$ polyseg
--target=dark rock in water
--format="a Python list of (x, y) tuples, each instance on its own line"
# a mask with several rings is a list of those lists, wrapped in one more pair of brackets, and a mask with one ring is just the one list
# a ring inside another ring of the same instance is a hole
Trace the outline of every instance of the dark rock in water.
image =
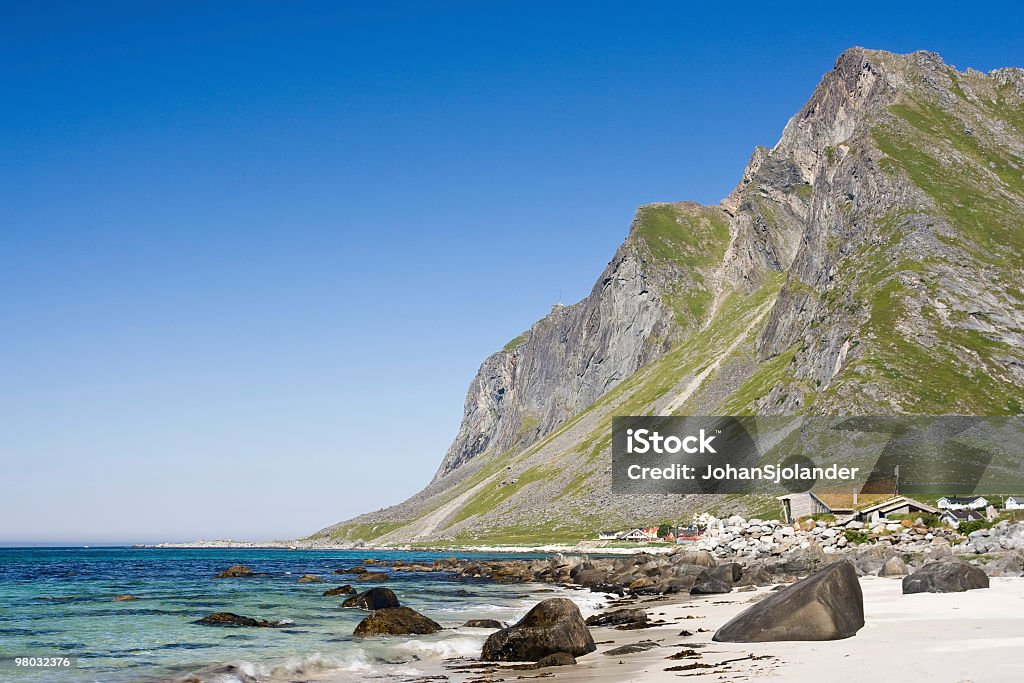
[(630, 623), (646, 623), (648, 620), (648, 615), (643, 609), (635, 608), (626, 608), (597, 614), (587, 618), (585, 623), (589, 626), (613, 626)]
[(565, 598), (551, 598), (542, 601), (536, 605), (516, 624), (490, 635), (483, 647), (481, 658), (486, 661), (537, 661), (550, 654), (564, 652), (577, 657), (594, 651), (596, 646), (577, 606), (572, 601)]
[(111, 601), (118, 602), (135, 601), (140, 599), (138, 597), (130, 594), (125, 594), (116, 597)]
[(323, 579), (315, 575), (307, 574), (300, 577), (297, 581), (299, 583), (316, 583), (323, 582)]
[(254, 576), (253, 570), (243, 565), (234, 565), (216, 575), (216, 578), (246, 578)]
[(472, 619), (467, 621), (463, 625), (463, 627), (478, 628), (499, 629), (504, 628), (504, 624), (496, 620), (490, 619)]
[(575, 665), (577, 663), (575, 657), (568, 653), (562, 652), (556, 652), (541, 658), (536, 664), (537, 668), (541, 668), (557, 666)]
[(368, 571), (362, 566), (354, 566), (356, 567), (338, 569), (333, 572), (336, 574), (360, 574)]
[(348, 594), (353, 594), (357, 591), (350, 585), (344, 585), (329, 589), (323, 592), (323, 596), (327, 597)]
[(643, 640), (636, 643), (625, 645), (605, 651), (603, 654), (609, 656), (615, 656), (639, 653), (661, 646), (657, 643), (650, 640)]
[(209, 615), (192, 623), (214, 626), (233, 626), (256, 627), (276, 627), (280, 625), (279, 622), (273, 622), (266, 620), (252, 618), (228, 612), (218, 612)]
[(232, 664), (210, 666), (192, 673), (181, 679), (174, 679), (176, 683), (215, 683), (221, 681), (236, 681), (239, 683), (258, 683), (258, 680), (244, 671), (239, 666)]
[(386, 588), (376, 587), (349, 598), (342, 603), (340, 607), (349, 608), (360, 608), (370, 610), (399, 607), (400, 603), (396, 596), (391, 590)]
[(849, 561), (839, 561), (796, 583), (770, 595), (730, 620), (715, 633), (713, 640), (720, 642), (764, 642), (794, 640), (833, 640), (851, 637), (864, 625), (863, 596), (854, 566)]
[(973, 565), (964, 562), (947, 560), (928, 563), (912, 574), (903, 578), (902, 587), (903, 594), (909, 594), (925, 592), (962, 592), (967, 590), (989, 588), (989, 579), (983, 570)]
[(389, 574), (382, 572), (367, 572), (369, 571), (359, 573), (356, 580), (360, 582), (367, 581), (385, 581), (389, 580)]
[(391, 607), (378, 609), (362, 620), (355, 628), (353, 635), (362, 637), (380, 635), (421, 635), (433, 633), (441, 630), (441, 626), (427, 617), (408, 607)]

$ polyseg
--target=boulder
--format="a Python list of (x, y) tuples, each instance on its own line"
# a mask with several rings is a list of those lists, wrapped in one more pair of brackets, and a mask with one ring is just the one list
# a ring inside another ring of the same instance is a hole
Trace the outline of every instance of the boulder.
[(565, 652), (557, 652), (546, 656), (537, 661), (536, 666), (538, 668), (557, 666), (576, 665), (576, 660), (574, 656)]
[(353, 594), (357, 591), (350, 585), (344, 585), (329, 589), (324, 591), (322, 595), (326, 597), (349, 594)]
[(900, 557), (890, 557), (879, 570), (878, 576), (884, 577), (905, 576), (908, 572), (906, 565)]
[(504, 627), (504, 624), (496, 620), (490, 619), (470, 619), (463, 624), (463, 627), (474, 628), (500, 629)]
[(300, 577), (297, 581), (299, 583), (316, 583), (323, 582), (323, 579), (315, 575), (307, 574)]
[(352, 635), (360, 637), (382, 635), (421, 635), (433, 633), (441, 630), (441, 626), (427, 617), (408, 607), (389, 607), (375, 610), (358, 624)]
[(587, 618), (585, 623), (589, 626), (615, 626), (630, 623), (646, 623), (648, 620), (648, 615), (643, 609), (635, 608), (626, 608), (597, 614)]
[(973, 565), (959, 561), (943, 560), (926, 564), (916, 571), (903, 579), (902, 588), (904, 594), (927, 592), (943, 593), (950, 592), (958, 592), (989, 587), (989, 579), (983, 570)]
[(333, 572), (336, 574), (360, 574), (368, 571), (362, 566), (354, 566), (356, 567), (338, 569)]
[(375, 587), (347, 599), (340, 606), (344, 608), (360, 608), (370, 610), (374, 610), (399, 607), (400, 603), (396, 596), (390, 589), (378, 587)]
[(856, 571), (849, 561), (841, 561), (828, 566), (800, 581), (771, 594), (730, 620), (715, 633), (713, 640), (720, 642), (763, 642), (797, 640), (833, 640), (851, 637), (864, 625), (863, 597)]
[(246, 627), (275, 627), (281, 625), (277, 622), (273, 622), (265, 620), (248, 617), (228, 612), (219, 612), (208, 615), (192, 623), (213, 626)]
[(518, 623), (490, 635), (483, 646), (481, 658), (486, 661), (537, 661), (550, 654), (564, 652), (577, 657), (594, 651), (596, 646), (588, 628), (576, 604), (565, 598), (551, 598), (536, 604)]
[(389, 578), (388, 574), (383, 572), (368, 572), (362, 572), (358, 574), (356, 580), (360, 582), (379, 581), (387, 581)]
[(243, 565), (234, 565), (216, 575), (216, 578), (241, 578), (252, 577), (254, 574), (251, 569)]
[(117, 602), (134, 601), (139, 600), (139, 597), (129, 594), (125, 594), (116, 597), (111, 601)]

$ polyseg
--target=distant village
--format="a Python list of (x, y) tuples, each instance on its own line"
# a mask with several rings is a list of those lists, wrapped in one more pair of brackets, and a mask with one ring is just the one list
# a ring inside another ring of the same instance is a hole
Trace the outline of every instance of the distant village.
[[(940, 524), (953, 528), (961, 528), (961, 524), (994, 522), (1007, 512), (1024, 510), (1024, 495), (1002, 496), (942, 496), (932, 505), (896, 493), (874, 494), (847, 494), (802, 492), (779, 496), (781, 520), (791, 524), (803, 520), (831, 516), (839, 527), (850, 524), (858, 528), (867, 525), (901, 524), (909, 517), (926, 517)], [(659, 526), (641, 527), (624, 530), (606, 530), (599, 533), (597, 540), (609, 542), (656, 543), (673, 543), (684, 544), (698, 540), (705, 530), (698, 521), (686, 527), (676, 526), (666, 523)]]

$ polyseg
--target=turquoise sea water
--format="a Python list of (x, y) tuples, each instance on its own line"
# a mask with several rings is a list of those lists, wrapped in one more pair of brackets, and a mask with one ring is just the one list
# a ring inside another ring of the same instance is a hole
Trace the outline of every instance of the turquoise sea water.
[[(216, 664), (234, 663), (261, 682), (303, 680), (330, 671), (333, 679), (367, 680), (378, 676), (385, 679), (427, 671), (444, 656), (477, 656), (489, 630), (454, 628), (427, 637), (354, 639), (351, 632), (367, 612), (338, 607), (346, 596), (322, 597), (327, 588), (349, 582), (359, 590), (386, 584), (404, 603), (447, 627), (456, 627), (471, 618), (517, 619), (540, 598), (529, 593), (539, 586), (505, 585), (479, 580), (461, 580), (448, 573), (392, 572), (387, 584), (357, 583), (354, 575), (332, 574), (335, 569), (357, 566), (367, 558), (430, 562), (452, 553), (353, 551), (90, 548), (30, 549), (0, 549), (0, 679), (30, 683), (172, 681)], [(231, 628), (196, 625), (192, 622), (217, 610), (290, 623), (283, 628)], [(77, 657), (77, 666), (67, 669), (26, 670), (12, 666), (13, 657)], [(244, 564), (268, 576), (245, 579), (215, 579), (215, 574), (233, 564)], [(590, 600), (596, 610), (601, 598), (595, 594), (574, 594), (585, 611)], [(318, 574), (326, 583), (297, 584), (299, 575)], [(140, 597), (138, 601), (112, 602), (113, 597), (127, 593)], [(458, 553), (461, 559), (487, 555)], [(232, 678), (209, 678), (229, 683)]]

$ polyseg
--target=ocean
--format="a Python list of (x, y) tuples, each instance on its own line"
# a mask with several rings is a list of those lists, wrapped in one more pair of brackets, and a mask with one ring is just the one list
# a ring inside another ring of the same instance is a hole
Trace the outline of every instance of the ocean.
[[(489, 630), (457, 627), (472, 617), (513, 622), (543, 597), (553, 597), (551, 586), (494, 583), (489, 581), (459, 579), (448, 573), (391, 572), (387, 583), (358, 583), (353, 574), (333, 574), (334, 570), (358, 566), (368, 559), (431, 562), (454, 553), (347, 550), (65, 548), (0, 548), (0, 680), (33, 683), (145, 683), (193, 679), (230, 683), (246, 676), (209, 673), (219, 665), (234, 664), (240, 672), (261, 682), (308, 680), (329, 674), (332, 681), (390, 680), (437, 671), (441, 658), (458, 656), (477, 657)], [(429, 636), (358, 639), (350, 635), (366, 611), (338, 607), (347, 596), (322, 597), (327, 588), (350, 583), (358, 590), (382, 584), (394, 591), (402, 603), (439, 622), (446, 630)], [(210, 627), (192, 623), (218, 610), (287, 623), (279, 628)], [(72, 666), (41, 669), (13, 666), (15, 658), (68, 658)], [(267, 576), (218, 580), (214, 575), (233, 564), (243, 564)], [(600, 594), (572, 592), (585, 614), (598, 610), (604, 599)], [(302, 574), (318, 574), (325, 583), (297, 583)], [(479, 553), (456, 553), (460, 559), (498, 557)], [(121, 594), (137, 595), (138, 601), (112, 602)], [(500, 555), (530, 559), (543, 555)], [(555, 594), (570, 594), (563, 589), (554, 588)]]

